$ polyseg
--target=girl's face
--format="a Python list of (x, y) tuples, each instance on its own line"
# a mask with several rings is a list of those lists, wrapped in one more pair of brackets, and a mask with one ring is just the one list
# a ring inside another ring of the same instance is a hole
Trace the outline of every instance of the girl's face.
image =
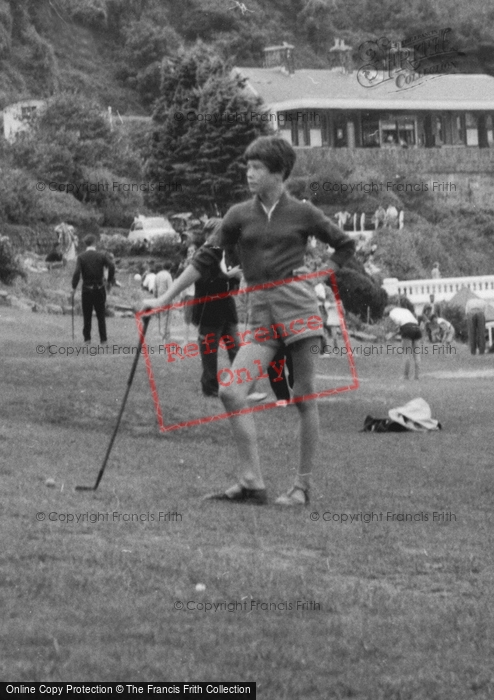
[(247, 181), (249, 189), (252, 194), (257, 194), (262, 197), (263, 194), (269, 192), (281, 182), (283, 182), (282, 173), (271, 173), (261, 160), (249, 160), (247, 164)]

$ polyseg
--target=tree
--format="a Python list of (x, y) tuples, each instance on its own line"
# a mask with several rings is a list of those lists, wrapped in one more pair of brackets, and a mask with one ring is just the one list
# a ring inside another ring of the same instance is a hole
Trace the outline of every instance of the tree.
[(176, 52), (180, 45), (180, 38), (171, 27), (157, 25), (148, 19), (137, 22), (133, 22), (128, 25), (123, 32), (125, 44), (121, 54), (121, 67), (117, 72), (118, 77), (124, 81), (127, 85), (138, 90), (144, 104), (149, 105), (159, 96), (161, 73), (161, 63), (164, 57)]
[(335, 9), (333, 0), (309, 0), (299, 14), (299, 19), (308, 41), (314, 51), (318, 54), (328, 49), (334, 32), (332, 18)]
[[(45, 185), (42, 196), (47, 208), (45, 216), (49, 217), (52, 205), (56, 211), (62, 211), (61, 204), (48, 194), (58, 193), (74, 203), (74, 198), (88, 206), (94, 216), (93, 203), (103, 213), (103, 223), (107, 225), (127, 225), (143, 202), (138, 182), (132, 183), (128, 178), (141, 178), (137, 152), (122, 132), (112, 131), (105, 114), (97, 103), (69, 93), (61, 93), (52, 99), (36, 121), (32, 130), (21, 135), (11, 147), (12, 159), (18, 166), (28, 171)], [(10, 204), (22, 201), (17, 191), (9, 199)], [(7, 218), (13, 221), (17, 215), (9, 210)], [(20, 220), (28, 220), (28, 207)]]
[(0, 58), (6, 58), (10, 55), (11, 49), (12, 17), (8, 3), (4, 0), (0, 0)]
[(67, 93), (60, 93), (50, 101), (34, 124), (33, 130), (18, 139), (12, 149), (18, 165), (33, 170), (36, 175), (47, 182), (51, 180), (58, 182), (65, 181), (73, 183), (83, 178), (83, 166), (108, 166), (112, 151), (111, 145), (112, 135), (108, 122), (99, 105), (78, 95)]
[[(199, 44), (165, 69), (162, 91), (163, 95), (157, 102), (153, 118), (155, 126), (150, 149), (151, 154), (146, 167), (147, 180), (156, 184), (155, 190), (149, 193), (148, 203), (158, 209), (180, 208), (213, 214), (223, 212), (233, 203), (245, 198), (244, 168), (239, 161), (248, 144), (259, 135), (271, 133), (269, 122), (260, 119), (261, 107), (260, 100), (253, 98), (244, 91), (244, 82), (237, 76), (231, 76), (220, 57)], [(158, 182), (169, 187), (158, 189)]]
[(8, 285), (12, 284), (17, 276), (26, 277), (26, 275), (16, 255), (11, 242), (7, 236), (0, 236), (0, 281)]

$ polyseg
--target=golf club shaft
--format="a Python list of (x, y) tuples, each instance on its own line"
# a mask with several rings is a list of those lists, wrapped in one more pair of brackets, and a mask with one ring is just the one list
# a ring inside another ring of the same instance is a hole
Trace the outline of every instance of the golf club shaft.
[[(147, 328), (150, 320), (150, 316), (143, 317), (143, 333), (138, 345), (136, 354), (129, 377), (125, 394), (121, 406), (116, 425), (106, 452), (103, 463), (97, 477), (96, 482), (92, 490), (96, 490), (98, 487), (104, 473), (108, 459), (112, 449), (118, 430), (133, 380), (138, 362)], [(89, 490), (87, 489), (78, 487), (78, 490)]]
[(75, 292), (72, 293), (71, 302), (71, 307), (72, 327), (72, 339), (74, 342), (75, 337), (74, 324), (74, 300)]

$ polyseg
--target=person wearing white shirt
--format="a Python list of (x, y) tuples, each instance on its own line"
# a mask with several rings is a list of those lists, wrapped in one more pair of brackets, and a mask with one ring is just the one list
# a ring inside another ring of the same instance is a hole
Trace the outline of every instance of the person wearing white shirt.
[(430, 327), (433, 340), (444, 343), (448, 346), (450, 346), (455, 337), (455, 330), (452, 324), (444, 318), (439, 317), (434, 313), (430, 318)]
[[(173, 283), (173, 279), (169, 270), (171, 269), (171, 261), (165, 261), (155, 277), (154, 286), (154, 293), (155, 297), (160, 297), (170, 288)], [(159, 324), (161, 338), (164, 343), (168, 343), (171, 338), (171, 311), (169, 310), (160, 313)]]
[(149, 271), (145, 276), (142, 282), (142, 289), (146, 290), (152, 294), (154, 294), (155, 289), (155, 285), (156, 275), (153, 271)]
[(422, 333), (418, 321), (412, 312), (407, 309), (399, 307), (387, 307), (386, 312), (393, 323), (397, 326), (398, 330), (387, 335), (387, 340), (399, 333), (401, 336), (405, 361), (404, 372), (404, 377), (407, 381), (410, 377), (410, 368), (411, 364), (410, 360), (412, 357), (414, 368), (414, 376), (415, 380), (419, 380), (420, 350), (416, 342), (422, 338)]

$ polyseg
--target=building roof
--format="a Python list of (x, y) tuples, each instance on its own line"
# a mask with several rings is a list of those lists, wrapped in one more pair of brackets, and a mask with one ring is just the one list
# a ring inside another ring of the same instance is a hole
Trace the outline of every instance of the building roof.
[[(494, 77), (484, 74), (462, 74), (426, 75), (400, 88), (394, 78), (371, 87), (365, 87), (358, 81), (367, 82), (367, 78), (358, 72), (344, 73), (339, 69), (299, 69), (291, 74), (281, 68), (234, 68), (236, 72), (247, 79), (247, 87), (262, 100), (272, 112), (293, 109), (348, 109), (415, 110), (494, 110)], [(373, 82), (379, 82), (381, 73)]]

